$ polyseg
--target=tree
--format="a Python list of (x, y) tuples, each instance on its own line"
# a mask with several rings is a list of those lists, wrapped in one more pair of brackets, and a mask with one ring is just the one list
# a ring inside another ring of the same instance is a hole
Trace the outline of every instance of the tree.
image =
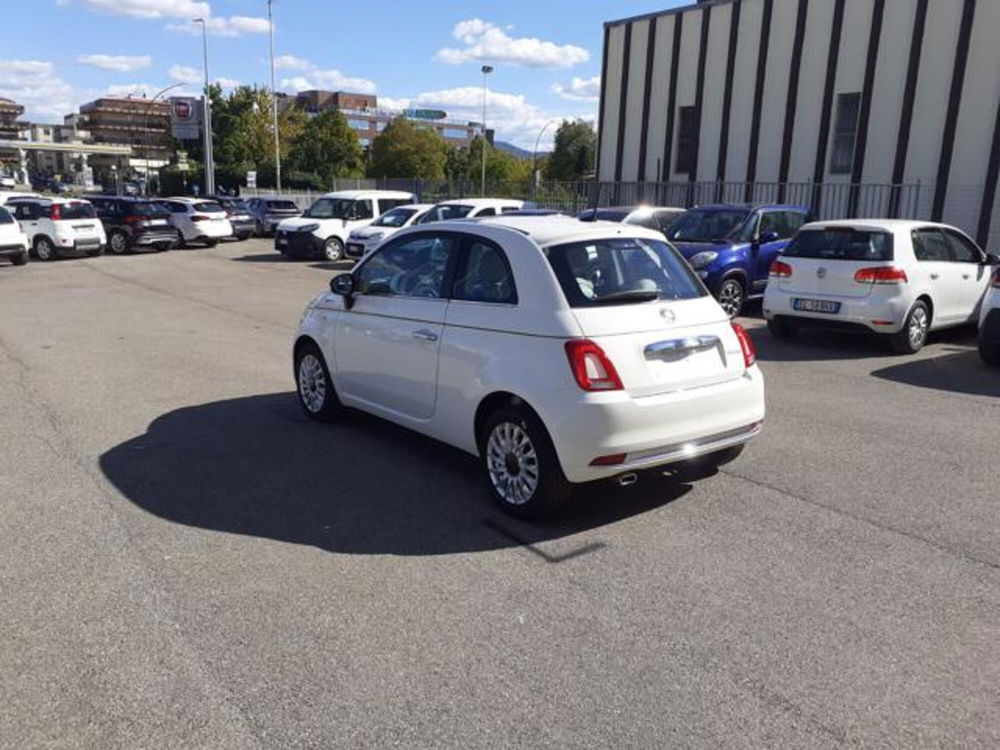
[(383, 131), (374, 140), (371, 147), (371, 160), (368, 172), (369, 176), (377, 178), (401, 177), (406, 178), (440, 179), (444, 177), (448, 153), (447, 144), (437, 131), (429, 127), (422, 127), (403, 117), (397, 117), (387, 124)]
[(327, 111), (314, 116), (305, 123), (299, 135), (291, 144), (287, 165), (289, 171), (296, 171), (305, 174), (312, 173), (317, 175), (327, 184), (331, 184), (335, 178), (358, 177), (363, 174), (364, 153), (356, 133), (349, 125), (343, 114), (338, 111)]
[(597, 137), (592, 126), (583, 120), (571, 121), (563, 120), (556, 133), (553, 151), (546, 163), (545, 178), (552, 180), (578, 180), (593, 174), (595, 168)]

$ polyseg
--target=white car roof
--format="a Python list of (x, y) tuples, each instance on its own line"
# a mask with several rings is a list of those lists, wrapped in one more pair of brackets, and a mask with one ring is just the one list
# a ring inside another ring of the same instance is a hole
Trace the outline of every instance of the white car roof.
[(840, 219), (842, 220), (814, 221), (801, 226), (799, 231), (818, 230), (829, 227), (838, 227), (858, 229), (864, 231), (903, 232), (917, 228), (930, 226), (956, 229), (950, 225), (929, 221), (898, 219)]
[(506, 227), (529, 237), (541, 247), (567, 243), (625, 236), (665, 241), (661, 232), (634, 225), (606, 222), (582, 222), (575, 218), (559, 215), (550, 216), (501, 216), (478, 219), (473, 222), (449, 221), (443, 224), (459, 224), (466, 227), (478, 224)]
[(215, 198), (207, 197), (172, 196), (161, 200), (167, 200), (191, 204), (202, 202), (217, 202)]
[(467, 205), (475, 207), (473, 208), (495, 206), (512, 206), (523, 207), (524, 200), (499, 198), (468, 198), (466, 199), (455, 199), (440, 201), (437, 205)]
[(31, 192), (5, 191), (0, 191), (0, 205), (4, 204), (8, 199), (24, 198), (38, 199), (42, 197), (40, 194)]
[(326, 198), (330, 198), (354, 200), (371, 198), (410, 199), (414, 197), (413, 193), (401, 191), (379, 190), (354, 190), (352, 191), (339, 191), (326, 193), (321, 197)]
[(402, 209), (415, 209), (419, 211), (427, 210), (433, 208), (434, 204), (412, 203), (414, 204), (405, 204), (397, 206), (389, 210)]

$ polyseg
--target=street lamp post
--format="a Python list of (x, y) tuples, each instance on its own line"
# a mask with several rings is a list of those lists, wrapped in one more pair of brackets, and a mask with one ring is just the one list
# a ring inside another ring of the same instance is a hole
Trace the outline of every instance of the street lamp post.
[(272, 0), (267, 0), (269, 31), (270, 68), (273, 108), (273, 123), (277, 190), (280, 192), (282, 187), (281, 173), (280, 140), (278, 122), (278, 99), (275, 81), (274, 40), (274, 26), (272, 18)]
[(481, 69), (483, 76), (483, 105), (482, 128), (482, 156), (481, 179), (481, 197), (485, 197), (486, 175), (486, 156), (487, 138), (486, 133), (487, 87), (487, 76), (493, 72), (494, 68), (489, 65), (483, 65)]
[(540, 142), (542, 136), (549, 126), (555, 124), (557, 120), (550, 120), (544, 124), (537, 135), (532, 156), (533, 172), (532, 170), (533, 182), (533, 188), (537, 191), (539, 179), (537, 161), (537, 154)]
[(209, 91), (209, 81), (207, 43), (207, 24), (205, 18), (196, 18), (192, 21), (202, 24), (203, 38), (204, 73), (203, 119), (204, 137), (205, 180), (204, 195), (213, 195), (215, 191), (214, 160), (212, 138), (212, 128), (211, 109)]
[(152, 106), (160, 96), (183, 85), (183, 83), (177, 83), (163, 89), (155, 94), (150, 101), (150, 106), (147, 110), (146, 129), (145, 160), (145, 179), (144, 191), (145, 195), (149, 196), (149, 165), (150, 161), (149, 156), (149, 152), (151, 149), (150, 141), (152, 140), (150, 132), (149, 121), (149, 116), (152, 110)]

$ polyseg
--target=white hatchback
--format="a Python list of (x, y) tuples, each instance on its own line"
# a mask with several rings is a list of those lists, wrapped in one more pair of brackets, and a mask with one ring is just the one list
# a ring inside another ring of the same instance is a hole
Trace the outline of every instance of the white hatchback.
[(403, 229), (368, 256), (350, 273), (333, 277), (330, 292), (318, 295), (306, 309), (293, 344), (294, 369), (300, 401), (309, 417), (327, 422), (345, 407), (359, 408), (480, 456), (491, 493), (505, 510), (526, 516), (548, 511), (567, 497), (572, 484), (616, 477), (627, 485), (644, 469), (674, 465), (716, 466), (729, 461), (763, 428), (764, 384), (748, 334), (730, 320), (677, 252), (657, 232), (633, 226), (594, 224), (550, 217), (511, 217), (475, 222), (446, 222)]
[(192, 241), (201, 243), (208, 247), (214, 247), (221, 239), (233, 236), (233, 228), (226, 211), (217, 201), (186, 197), (173, 197), (158, 201), (170, 211), (169, 222), (178, 231), (183, 246)]
[(38, 260), (47, 261), (60, 257), (85, 254), (93, 257), (103, 254), (107, 240), (103, 225), (93, 205), (87, 201), (75, 199), (19, 198), (8, 200), (6, 208), (13, 213)]
[(391, 209), (379, 217), (368, 226), (355, 229), (350, 233), (345, 247), (346, 255), (353, 258), (360, 258), (368, 254), (379, 245), (401, 229), (413, 225), (432, 208), (432, 204), (408, 204)]
[(28, 239), (11, 213), (0, 204), (0, 258), (8, 258), (13, 265), (22, 266), (28, 262), (29, 256), (29, 244)]
[(771, 333), (779, 338), (794, 335), (800, 327), (813, 326), (872, 332), (884, 334), (898, 353), (914, 353), (924, 346), (929, 331), (975, 322), (998, 257), (985, 254), (968, 236), (952, 226), (921, 221), (861, 219), (809, 223), (803, 227), (772, 265), (762, 307)]

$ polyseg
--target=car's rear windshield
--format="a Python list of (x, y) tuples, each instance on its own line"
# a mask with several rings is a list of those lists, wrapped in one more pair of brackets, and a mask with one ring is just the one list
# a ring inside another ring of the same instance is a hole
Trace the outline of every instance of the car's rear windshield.
[(267, 202), (267, 208), (275, 210), (292, 210), (297, 211), (298, 209), (296, 204), (292, 201), (276, 200)]
[(97, 214), (92, 204), (78, 201), (60, 204), (60, 218), (69, 220), (95, 218)]
[(792, 258), (808, 258), (828, 260), (861, 261), (889, 261), (893, 259), (893, 249), (892, 236), (889, 232), (853, 229), (848, 227), (826, 227), (828, 228), (801, 231), (784, 250), (783, 255)]
[(473, 206), (461, 204), (452, 204), (435, 206), (431, 209), (420, 219), (419, 223), (421, 224), (460, 218), (464, 218), (473, 210)]
[(193, 207), (195, 211), (207, 213), (217, 213), (224, 212), (223, 208), (219, 203), (206, 201), (195, 203)]
[(642, 238), (617, 237), (552, 246), (544, 250), (571, 307), (587, 307), (603, 305), (636, 303), (657, 300), (682, 300), (705, 296), (707, 292), (684, 259), (667, 242)]

